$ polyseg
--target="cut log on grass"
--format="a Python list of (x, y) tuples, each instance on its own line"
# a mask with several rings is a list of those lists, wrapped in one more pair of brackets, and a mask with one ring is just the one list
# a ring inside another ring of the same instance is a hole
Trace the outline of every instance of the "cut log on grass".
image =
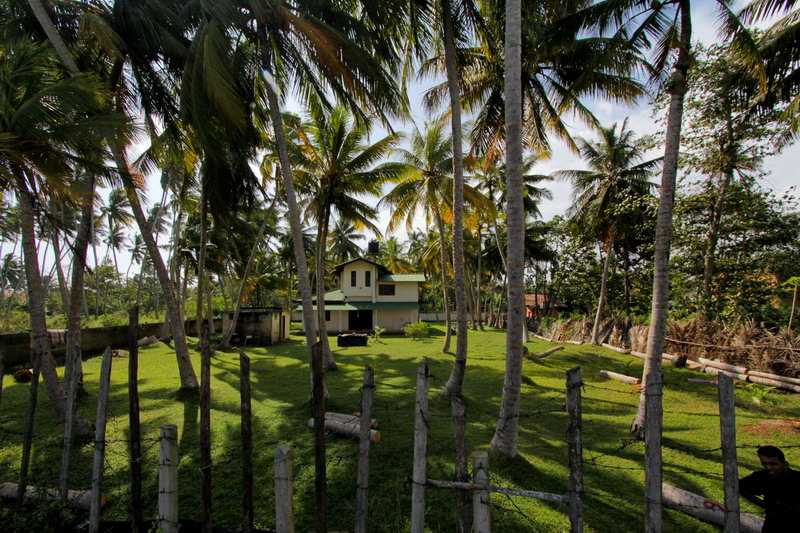
[(137, 341), (138, 346), (143, 346), (153, 344), (159, 342), (157, 338), (154, 336), (150, 336), (148, 337), (144, 337), (138, 340), (138, 343)]
[[(675, 362), (680, 357), (675, 355), (671, 354), (662, 353), (662, 359), (672, 362)], [(646, 353), (631, 350), (629, 353), (637, 358), (646, 359)]]
[(704, 367), (704, 372), (709, 374), (718, 375), (722, 373), (732, 378), (742, 381), (748, 381), (748, 375), (740, 373), (727, 371), (715, 367), (709, 366)]
[(564, 349), (564, 347), (562, 346), (558, 346), (539, 353), (529, 354), (528, 357), (533, 359), (542, 358), (546, 357), (560, 350)]
[(606, 348), (617, 352), (626, 354), (631, 353), (631, 349), (618, 347), (612, 345), (607, 343), (601, 343), (601, 347), (602, 346)]
[[(352, 415), (340, 413), (330, 412), (326, 412), (325, 415), (326, 420), (329, 419), (338, 420), (342, 421), (346, 423), (355, 424), (360, 424), (360, 412)], [(378, 423), (377, 419), (371, 418), (371, 423), (370, 427), (373, 429), (378, 429)]]
[(691, 384), (696, 384), (713, 386), (717, 386), (718, 382), (717, 380), (711, 379), (691, 378), (687, 378), (687, 382)]
[[(675, 487), (666, 483), (662, 483), (662, 496), (664, 505), (670, 508), (678, 510), (701, 520), (721, 526), (724, 524), (724, 517), (725, 513), (723, 504)], [(741, 512), (740, 517), (740, 533), (760, 533), (764, 524), (764, 519), (751, 514)]]
[[(69, 505), (82, 510), (88, 511), (90, 507), (91, 497), (91, 491), (87, 490), (68, 490), (66, 501)], [(59, 492), (55, 489), (46, 489), (28, 486), (23, 494), (25, 499), (44, 501), (55, 501), (59, 499)], [(0, 483), (0, 498), (7, 500), (12, 500), (17, 497), (18, 487), (18, 483), (8, 482)], [(101, 506), (105, 506), (107, 502), (107, 495), (101, 494)]]
[(759, 384), (774, 387), (783, 390), (792, 391), (790, 392), (800, 393), (800, 385), (795, 385), (781, 381), (765, 378), (758, 376), (748, 375), (748, 381)]
[(605, 370), (601, 370), (600, 373), (601, 376), (605, 377), (633, 385), (641, 385), (641, 379), (634, 377), (621, 374)]
[(549, 342), (552, 342), (550, 338), (544, 337), (540, 335), (536, 334), (533, 334), (531, 335), (538, 339)]
[(570, 344), (579, 345), (581, 345), (585, 343), (582, 341), (564, 340), (566, 341), (560, 341), (562, 342)]
[(747, 375), (754, 376), (775, 380), (795, 385), (800, 385), (800, 379), (774, 374), (750, 370)]
[[(336, 419), (332, 419), (326, 418), (325, 423), (325, 430), (334, 434), (355, 439), (359, 439), (360, 428), (360, 424), (352, 424)], [(372, 429), (370, 431), (370, 441), (374, 444), (380, 443), (381, 435), (379, 431)], [(308, 428), (314, 428), (314, 418), (308, 420)]]
[(732, 365), (715, 360), (706, 359), (701, 357), (702, 358), (698, 358), (698, 362), (705, 365), (735, 373), (742, 374), (747, 374), (749, 370), (745, 367), (741, 366)]

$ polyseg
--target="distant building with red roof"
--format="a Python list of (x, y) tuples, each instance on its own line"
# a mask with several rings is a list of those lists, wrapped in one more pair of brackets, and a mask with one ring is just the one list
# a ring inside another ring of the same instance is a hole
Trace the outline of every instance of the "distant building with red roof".
[(565, 311), (568, 307), (564, 303), (557, 300), (548, 300), (545, 294), (525, 294), (526, 318), (533, 318), (537, 319), (546, 316), (553, 318), (558, 318), (560, 312)]

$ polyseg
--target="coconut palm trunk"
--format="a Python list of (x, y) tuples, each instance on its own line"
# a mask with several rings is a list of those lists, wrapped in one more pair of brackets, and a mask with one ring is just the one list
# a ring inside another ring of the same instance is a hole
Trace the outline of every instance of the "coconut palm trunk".
[(447, 269), (447, 256), (444, 221), (438, 211), (436, 213), (436, 222), (440, 237), (440, 257), (443, 297), (443, 303), (445, 319), (445, 340), (441, 351), (449, 354), (451, 338), (451, 319), (449, 298)]
[(226, 347), (230, 345), (231, 338), (235, 331), (242, 305), (246, 283), (256, 255), (262, 239), (271, 220), (273, 215), (278, 196), (276, 191), (269, 208), (261, 224), (252, 249), (251, 250), (238, 288), (233, 317), (229, 325), (228, 329), (224, 334), (221, 346)]
[(642, 392), (636, 416), (631, 429), (634, 435), (645, 438), (645, 531), (650, 532), (661, 532), (662, 514), (661, 492), (662, 476), (662, 457), (661, 453), (663, 414), (662, 393), (663, 387), (661, 358), (663, 351), (669, 299), (669, 274), (668, 265), (672, 232), (672, 220), (682, 117), (687, 86), (687, 76), (690, 64), (691, 28), (690, 4), (688, 0), (679, 0), (681, 25), (678, 57), (667, 89), (671, 96), (668, 114), (661, 188), (655, 230), (654, 273), (651, 314), (642, 384)]
[(324, 297), (325, 295), (325, 253), (327, 241), (329, 220), (330, 216), (330, 205), (326, 204), (323, 209), (323, 213), (318, 223), (318, 228), (315, 258), (316, 274), (316, 279), (317, 314), (318, 336), (322, 344), (324, 362), (326, 370), (333, 370), (337, 367), (334, 359), (330, 348), (327, 329)]
[(183, 324), (172, 285), (149, 223), (145, 215), (136, 190), (133, 184), (122, 147), (111, 144), (111, 151), (116, 165), (122, 179), (132, 212), (136, 221), (152, 262), (155, 272), (163, 292), (166, 306), (166, 313), (169, 319), (180, 377), (180, 389), (197, 390), (199, 386), (190, 358)]
[(506, 146), (507, 254), (506, 258), (508, 281), (508, 326), (506, 332), (506, 364), (499, 418), (490, 447), (497, 452), (513, 457), (517, 452), (517, 445), (522, 363), (522, 329), (524, 322), (524, 225), (522, 159), (521, 56), (521, 0), (506, 0), (505, 55), (505, 106)]
[(80, 217), (78, 227), (73, 245), (73, 256), (70, 297), (67, 312), (66, 358), (67, 374), (72, 382), (76, 384), (76, 393), (83, 391), (83, 378), (81, 352), (81, 310), (85, 302), (84, 277), (88, 247), (92, 229), (92, 222), (95, 193), (95, 175), (87, 171), (81, 179), (80, 188)]
[(203, 321), (203, 303), (205, 296), (205, 287), (206, 283), (205, 266), (206, 261), (208, 204), (206, 196), (206, 187), (204, 183), (201, 187), (200, 208), (200, 244), (198, 260), (198, 273), (196, 307), (196, 314), (195, 318), (197, 335), (200, 341)]
[(602, 273), (600, 294), (598, 300), (597, 308), (591, 336), (591, 344), (598, 345), (599, 341), (598, 337), (602, 320), (605, 303), (607, 298), (608, 280), (609, 268), (613, 252), (613, 236), (611, 236), (606, 243), (606, 254)]
[(312, 299), (308, 268), (304, 250), (299, 208), (297, 202), (291, 168), (288, 155), (287, 142), (283, 129), (278, 97), (270, 81), (266, 81), (265, 85), (268, 98), (269, 110), (274, 132), (275, 141), (278, 148), (281, 172), (289, 216), (289, 223), (292, 236), (294, 253), (302, 304), (302, 315), (308, 353), (309, 365), (313, 356), (313, 346), (316, 341)]
[(704, 266), (702, 300), (703, 311), (707, 313), (710, 311), (712, 294), (712, 281), (715, 268), (715, 257), (719, 234), (719, 230), (725, 197), (728, 188), (733, 178), (733, 170), (725, 173), (720, 182), (714, 204), (708, 231), (707, 244), (704, 262)]
[[(453, 190), (453, 263), (457, 332), (455, 360), (450, 376), (442, 391), (442, 395), (460, 395), (462, 390), (466, 366), (468, 342), (466, 281), (464, 255), (463, 229), (464, 181), (463, 170), (462, 133), (460, 95), (457, 76), (456, 47), (452, 15), (452, 8), (450, 0), (442, 0), (446, 70), (450, 105), (452, 134)], [(460, 520), (458, 526), (459, 530), (469, 525)]]
[(478, 325), (480, 331), (485, 331), (484, 326), (483, 314), (484, 310), (481, 291), (482, 265), (482, 245), (481, 228), (479, 225), (478, 230), (478, 245), (477, 260), (476, 283), (476, 295), (475, 302)]
[(51, 233), (51, 237), (53, 244), (54, 265), (57, 275), (58, 284), (64, 312), (66, 314), (68, 307), (68, 303), (69, 299), (63, 267), (61, 263), (62, 257), (59, 233), (57, 229), (54, 227)]
[[(55, 361), (50, 351), (45, 314), (45, 295), (38, 263), (35, 238), (33, 200), (24, 176), (20, 168), (15, 177), (15, 182), (20, 212), (20, 222), (22, 237), (22, 249), (24, 260), (31, 331), (31, 347), (34, 357), (34, 363), (41, 373), (46, 392), (62, 423), (67, 420), (67, 407), (66, 396), (58, 378)], [(90, 423), (76, 416), (73, 420), (73, 434), (82, 436), (91, 434), (92, 428)]]

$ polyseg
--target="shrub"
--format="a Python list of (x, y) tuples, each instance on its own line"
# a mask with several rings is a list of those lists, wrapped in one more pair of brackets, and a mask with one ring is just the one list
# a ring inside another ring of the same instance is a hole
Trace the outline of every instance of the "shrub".
[(427, 323), (420, 321), (419, 322), (407, 324), (403, 329), (405, 336), (410, 337), (415, 340), (429, 336), (429, 327)]

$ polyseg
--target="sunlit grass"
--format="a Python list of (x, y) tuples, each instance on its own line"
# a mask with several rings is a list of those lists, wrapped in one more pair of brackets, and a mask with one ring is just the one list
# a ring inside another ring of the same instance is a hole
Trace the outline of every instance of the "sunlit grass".
[[(584, 444), (587, 529), (593, 531), (642, 531), (643, 443), (627, 441), (638, 396), (631, 386), (599, 377), (600, 368), (639, 376), (643, 361), (600, 348), (566, 345), (565, 349), (539, 361), (525, 361), (519, 453), (516, 459), (490, 458), (491, 482), (502, 485), (564, 494), (568, 472), (563, 406), (566, 369), (581, 365), (584, 383)], [(375, 413), (383, 438), (371, 451), (370, 516), (371, 531), (395, 532), (409, 529), (415, 373), (418, 365), (428, 357), (432, 373), (429, 457), (429, 478), (452, 479), (452, 430), (449, 403), (437, 396), (452, 367), (452, 355), (440, 353), (442, 327), (429, 339), (418, 341), (390, 335), (367, 347), (334, 348), (340, 369), (325, 376), (332, 397), (327, 410), (350, 413), (358, 411), (363, 367), (369, 363), (376, 372)], [(272, 347), (246, 349), (252, 360), (256, 527), (274, 529), (272, 455), (278, 442), (290, 444), (294, 453), (298, 532), (313, 529), (313, 441), (306, 424), (310, 415), (307, 355), (300, 336)], [(174, 352), (162, 343), (141, 349), (139, 376), (143, 433), (146, 517), (156, 516), (158, 432), (160, 424), (177, 423), (180, 443), (180, 513), (183, 518), (200, 518), (198, 398), (180, 396)], [(707, 450), (720, 446), (715, 387), (687, 384), (692, 371), (666, 368), (664, 456), (665, 481), (721, 501), (722, 495), (720, 452)], [(212, 362), (214, 524), (238, 529), (241, 515), (238, 352), (217, 352)], [(471, 333), (465, 388), (469, 450), (486, 450), (494, 430), (504, 371), (504, 333), (496, 329)], [(114, 358), (109, 413), (106, 493), (110, 496), (104, 519), (124, 520), (128, 517), (127, 390), (127, 358)], [(328, 437), (330, 530), (352, 530), (354, 513), (357, 441)], [(493, 495), (493, 520), (497, 531), (568, 531), (567, 506)], [(779, 433), (764, 437), (747, 433), (741, 428), (764, 418), (800, 418), (800, 399), (793, 395), (769, 393), (773, 401), (757, 403), (747, 390), (737, 390), (737, 427), (739, 444), (797, 444), (797, 436)], [(20, 439), (28, 387), (7, 377), (0, 406), (0, 481), (15, 481), (19, 465)], [(61, 430), (42, 390), (32, 459), (31, 482), (41, 486), (57, 486)], [(426, 519), (431, 531), (452, 531), (455, 498), (451, 490), (429, 489)], [(76, 451), (71, 488), (90, 488), (91, 444)], [(81, 400), (80, 413), (93, 419), (100, 359), (85, 362), (88, 397)], [(676, 532), (717, 530), (673, 511), (666, 512), (664, 530)], [(758, 467), (752, 449), (739, 449), (742, 473)], [(535, 340), (528, 345), (532, 353), (552, 346)], [(791, 448), (786, 455), (797, 462), (799, 452)], [(194, 367), (199, 372), (199, 357), (193, 352)]]

